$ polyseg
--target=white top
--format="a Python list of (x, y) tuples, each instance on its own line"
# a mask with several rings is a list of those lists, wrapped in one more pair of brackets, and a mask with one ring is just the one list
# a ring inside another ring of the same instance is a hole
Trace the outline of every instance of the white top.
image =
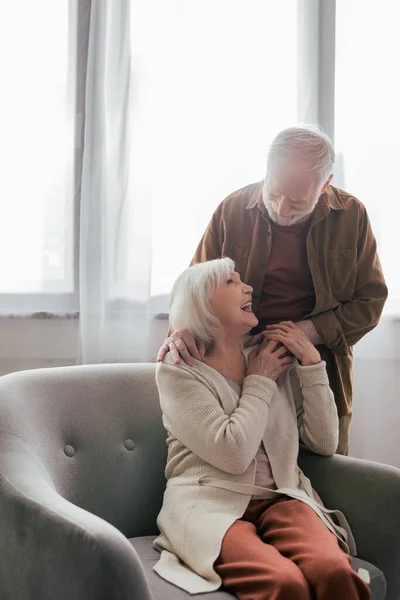
[[(261, 487), (272, 489), (277, 489), (273, 476), (270, 463), (262, 441), (257, 451), (255, 458), (256, 462), (255, 485)], [(232, 379), (226, 376), (224, 376), (226, 380), (235, 393), (240, 397), (242, 392), (242, 389), (239, 383)], [(253, 499), (261, 499), (270, 498), (270, 494), (253, 496)]]

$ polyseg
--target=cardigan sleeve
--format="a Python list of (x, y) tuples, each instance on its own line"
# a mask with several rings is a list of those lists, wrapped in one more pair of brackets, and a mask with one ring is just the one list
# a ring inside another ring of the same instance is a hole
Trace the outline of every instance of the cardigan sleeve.
[(338, 415), (333, 393), (329, 386), (329, 382), (325, 367), (325, 361), (321, 362), (315, 365), (305, 367), (297, 365), (297, 375), (303, 400), (302, 407), (298, 413), (299, 436), (301, 441), (314, 452), (321, 455), (332, 455), (336, 452), (339, 440), (339, 424)]
[(225, 413), (220, 403), (216, 392), (191, 369), (184, 365), (170, 365), (166, 363), (159, 363), (156, 376), (165, 426), (181, 443), (205, 461), (217, 468), (231, 474), (240, 474), (245, 472), (254, 458), (261, 441), (267, 425), (269, 406), (276, 389), (275, 381), (256, 375), (250, 375), (245, 378), (238, 406), (231, 415)]

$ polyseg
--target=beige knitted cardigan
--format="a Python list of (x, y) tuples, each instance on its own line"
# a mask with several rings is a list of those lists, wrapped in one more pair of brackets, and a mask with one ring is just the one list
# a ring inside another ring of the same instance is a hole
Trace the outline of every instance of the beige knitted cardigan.
[[(173, 365), (169, 353), (164, 361), (158, 365), (156, 376), (165, 427), (168, 433), (168, 458), (166, 470), (167, 484), (162, 508), (157, 521), (160, 534), (153, 544), (162, 554), (154, 569), (163, 578), (192, 594), (214, 591), (220, 587), (221, 579), (213, 569), (213, 565), (219, 554), (223, 537), (230, 526), (244, 514), (252, 496), (265, 493), (267, 489), (254, 486), (257, 450), (262, 442), (268, 456), (277, 489), (270, 491), (272, 497), (282, 494), (296, 498), (310, 505), (335, 535), (346, 550), (355, 554), (354, 538), (342, 513), (325, 509), (310, 482), (298, 467), (297, 460), (300, 440), (312, 450), (320, 455), (333, 455), (338, 445), (338, 417), (333, 395), (329, 385), (324, 362), (306, 368), (295, 363), (279, 387), (270, 379), (256, 375), (247, 376), (244, 380), (241, 397), (237, 395), (218, 371), (197, 360), (192, 368), (182, 362), (179, 366)], [(334, 512), (340, 525), (330, 515)]]

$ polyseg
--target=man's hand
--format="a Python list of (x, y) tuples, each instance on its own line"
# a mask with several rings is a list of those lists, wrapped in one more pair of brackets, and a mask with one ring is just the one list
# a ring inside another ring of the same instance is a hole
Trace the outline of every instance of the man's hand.
[[(313, 324), (311, 319), (310, 319), (294, 323), (305, 333), (305, 334), (310, 341), (315, 346), (324, 344), (323, 340), (319, 335)], [(269, 331), (273, 330), (278, 325), (268, 325), (265, 330), (258, 334), (253, 335), (247, 343), (246, 346), (251, 346), (259, 344), (263, 342), (268, 336)]]
[(203, 361), (205, 350), (204, 344), (200, 344), (198, 348), (191, 332), (187, 330), (181, 330), (175, 332), (165, 340), (159, 351), (157, 358), (157, 362), (162, 362), (166, 354), (170, 351), (174, 363), (179, 364), (182, 358), (188, 366), (193, 366), (193, 358), (200, 361)]
[(324, 344), (323, 340), (318, 333), (311, 319), (309, 319), (302, 321), (295, 323), (305, 334), (310, 341), (315, 346)]
[(309, 339), (302, 329), (295, 323), (289, 321), (287, 322), (283, 322), (273, 326), (268, 327), (267, 339), (283, 344), (300, 362), (302, 366), (309, 366), (317, 364), (321, 361), (321, 357), (314, 345)]

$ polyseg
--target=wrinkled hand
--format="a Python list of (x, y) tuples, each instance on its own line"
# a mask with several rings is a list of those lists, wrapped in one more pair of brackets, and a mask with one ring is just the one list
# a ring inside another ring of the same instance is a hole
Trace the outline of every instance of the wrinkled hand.
[[(324, 343), (322, 339), (315, 328), (311, 319), (300, 321), (295, 323), (305, 334), (311, 342), (315, 345), (321, 345)], [(268, 338), (268, 331), (275, 328), (275, 325), (268, 325), (265, 330), (258, 334), (252, 335), (248, 341), (247, 340), (246, 346), (252, 346), (261, 343), (264, 339)]]
[(188, 366), (193, 366), (193, 358), (202, 362), (205, 354), (205, 348), (204, 344), (200, 344), (198, 348), (191, 332), (187, 330), (180, 330), (175, 332), (165, 340), (159, 351), (157, 358), (157, 362), (162, 362), (164, 358), (169, 351), (171, 352), (172, 359), (175, 364), (179, 364), (182, 358)]
[(246, 343), (246, 346), (249, 347), (260, 344), (264, 341), (267, 335), (267, 331), (263, 331), (263, 332), (253, 335), (250, 338)]
[(307, 320), (300, 321), (295, 323), (305, 334), (313, 345), (321, 345), (324, 343), (323, 340), (318, 333), (311, 319), (305, 319)]
[(317, 364), (321, 361), (321, 357), (318, 351), (302, 329), (297, 325), (289, 320), (275, 325), (268, 326), (266, 332), (264, 332), (266, 339), (283, 344), (299, 361), (302, 366), (308, 366)]
[(260, 375), (276, 381), (290, 368), (293, 363), (294, 358), (288, 355), (287, 348), (280, 345), (273, 341), (265, 340), (259, 350), (260, 351), (254, 350), (249, 355), (247, 366), (247, 375), (255, 374), (256, 375)]

